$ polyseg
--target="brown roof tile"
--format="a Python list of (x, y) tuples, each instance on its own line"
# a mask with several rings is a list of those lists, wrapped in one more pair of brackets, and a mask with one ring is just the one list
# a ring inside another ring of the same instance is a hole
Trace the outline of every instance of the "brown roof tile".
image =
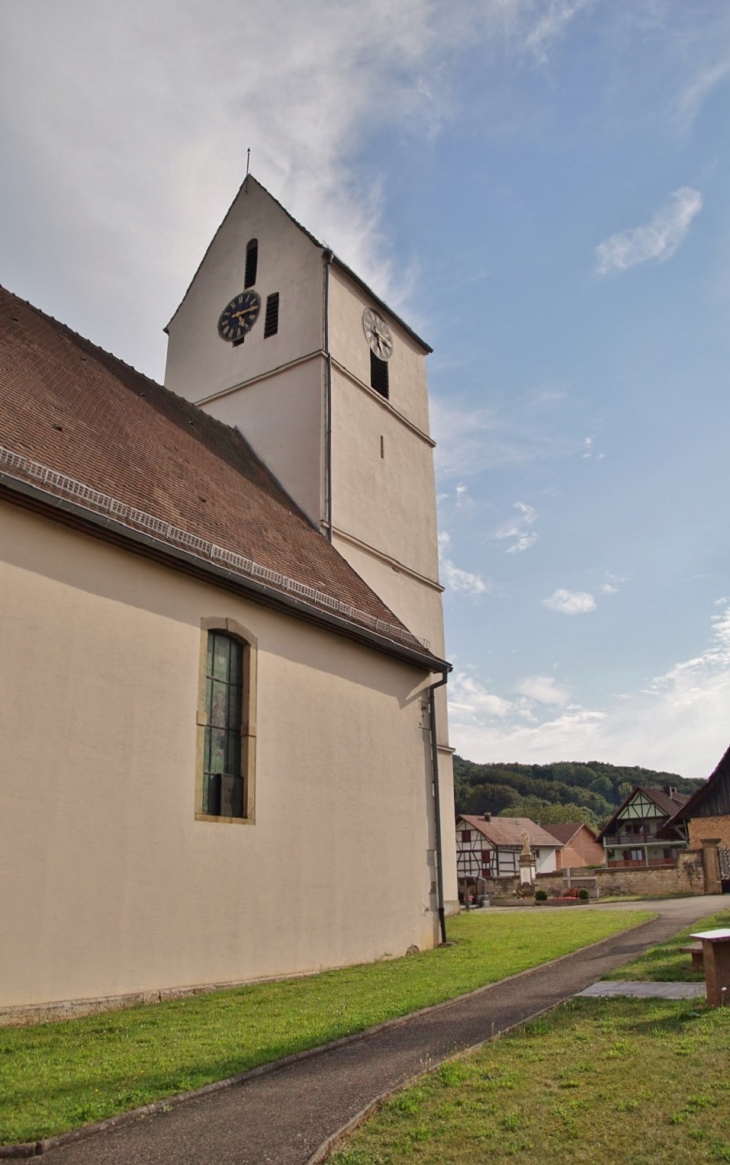
[(595, 841), (596, 836), (595, 832), (583, 822), (572, 822), (568, 823), (545, 823), (543, 828), (554, 837), (563, 845), (567, 845), (583, 827), (586, 829)]
[(488, 821), (479, 816), (461, 814), (460, 818), (488, 839), (494, 846), (523, 846), (523, 832), (527, 832), (531, 846), (542, 846), (559, 848), (561, 843), (543, 828), (529, 818), (493, 817)]
[(237, 430), (213, 418), (9, 292), (0, 287), (0, 445), (20, 453), (185, 530), (354, 607), (372, 617), (402, 629), (404, 626), (303, 514)]

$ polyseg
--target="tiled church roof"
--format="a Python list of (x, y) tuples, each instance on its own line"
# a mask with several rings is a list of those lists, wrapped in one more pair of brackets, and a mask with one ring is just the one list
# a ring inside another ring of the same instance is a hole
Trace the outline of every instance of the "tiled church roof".
[[(275, 576), (283, 576), (353, 609), (345, 617), (372, 629), (376, 619), (378, 632), (423, 651), (408, 631), (295, 504), (237, 430), (213, 418), (19, 298), (0, 287), (0, 447), (34, 460), (107, 496), (144, 513), (191, 536), (186, 549), (203, 539), (275, 573), (264, 582), (285, 589)], [(22, 465), (5, 456), (0, 469), (26, 479)]]

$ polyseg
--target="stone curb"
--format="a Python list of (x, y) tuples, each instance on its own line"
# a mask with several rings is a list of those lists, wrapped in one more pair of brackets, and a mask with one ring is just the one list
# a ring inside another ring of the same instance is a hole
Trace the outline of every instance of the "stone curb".
[[(655, 916), (553, 960), (540, 964), (447, 1000), (389, 1020), (318, 1046), (282, 1058), (199, 1088), (170, 1096), (161, 1100), (73, 1130), (44, 1139), (13, 1144), (0, 1145), (0, 1161), (40, 1156), (56, 1148), (85, 1140), (155, 1114), (219, 1091), (240, 1085), (259, 1076), (268, 1074), (334, 1049), (363, 1040), (384, 1030), (403, 1025), (412, 1019), (440, 1011), (460, 1001), (485, 993), (502, 984), (534, 973), (546, 967), (556, 965), (580, 952), (596, 948), (653, 922), (659, 915)], [(359, 1123), (384, 1099), (392, 1093), (388, 1092), (376, 1100), (354, 1119)], [(337, 1139), (347, 1134), (351, 1123), (333, 1135)], [(313, 1157), (310, 1162), (323, 1161), (324, 1157)], [(393, 1093), (406, 1085), (399, 1085)]]

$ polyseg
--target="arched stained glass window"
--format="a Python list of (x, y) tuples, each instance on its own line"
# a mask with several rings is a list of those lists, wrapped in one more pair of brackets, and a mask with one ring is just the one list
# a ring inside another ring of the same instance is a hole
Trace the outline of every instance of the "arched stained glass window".
[(244, 785), (241, 762), (241, 754), (244, 666), (244, 644), (234, 637), (222, 631), (212, 630), (208, 632), (205, 701), (206, 722), (204, 734), (203, 789), (203, 813), (210, 816), (231, 817), (244, 817)]

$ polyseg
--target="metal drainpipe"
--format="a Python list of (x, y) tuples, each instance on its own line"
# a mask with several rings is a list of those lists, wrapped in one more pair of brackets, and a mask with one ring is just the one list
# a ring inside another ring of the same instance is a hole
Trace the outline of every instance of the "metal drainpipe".
[(440, 793), (439, 771), (438, 762), (438, 745), (436, 715), (435, 690), (447, 683), (448, 672), (444, 672), (441, 679), (429, 687), (429, 711), (432, 757), (432, 767), (434, 798), (435, 834), (437, 870), (437, 894), (439, 922), (442, 944), (447, 941), (445, 918), (445, 908), (443, 878)]
[(332, 502), (332, 361), (329, 346), (329, 272), (333, 256), (331, 250), (324, 250), (322, 255), (324, 266), (324, 349), (326, 361), (326, 418), (325, 449), (326, 465), (325, 470), (326, 504), (325, 515), (329, 542), (333, 541), (332, 513), (333, 509)]

